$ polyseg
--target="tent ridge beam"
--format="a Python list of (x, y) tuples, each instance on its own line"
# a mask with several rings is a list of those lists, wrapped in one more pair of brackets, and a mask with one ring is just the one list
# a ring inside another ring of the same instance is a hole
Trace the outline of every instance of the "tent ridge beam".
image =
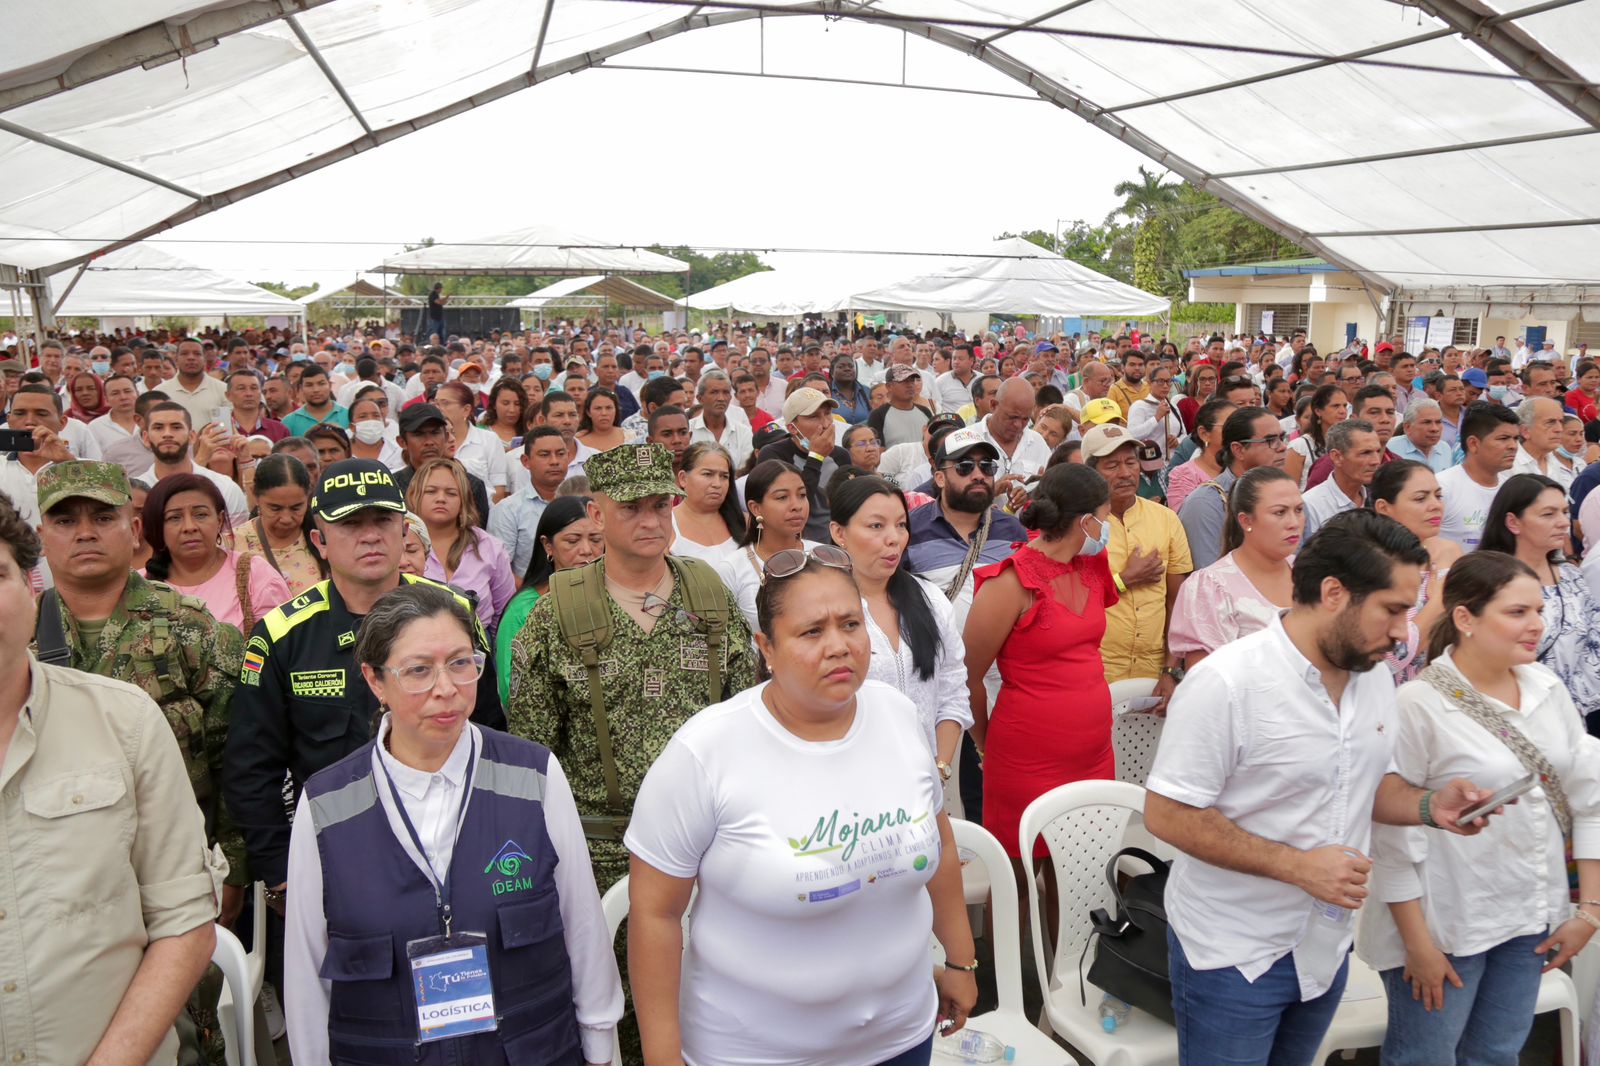
[(202, 201), (206, 198), (200, 193), (98, 153), (21, 126), (0, 117), (0, 130), (26, 140), (34, 142), (114, 170), (197, 201)]
[(371, 137), (374, 131), (319, 49), (294, 16), (290, 14), (285, 20), (294, 34), (351, 114), (360, 125), (367, 136)]
[(1600, 226), (1600, 217), (1585, 218), (1450, 226), (1348, 231), (1331, 231), (1307, 234), (1311, 239), (1332, 239), (1440, 235), (1467, 233), (1538, 230), (1560, 228)]
[(227, 36), (321, 6), (332, 0), (258, 0), (254, 2), (203, 12), (177, 28), (163, 21), (136, 29), (74, 59), (58, 72), (26, 83), (0, 88), (0, 113), (140, 66), (151, 67), (209, 48)]
[(1516, 13), (1502, 19), (1477, 0), (1416, 0), (1420, 8), (1451, 27), (1491, 57), (1519, 74), (1538, 90), (1594, 127), (1600, 130), (1600, 91), (1571, 66), (1551, 58), (1531, 35), (1515, 24)]
[[(1111, 114), (1165, 104), (1263, 83), (1343, 63), (1352, 62), (1455, 35), (1459, 32), (1455, 27), (1447, 25), (1422, 34), (1304, 63), (1235, 80), (1110, 107), (1105, 112)], [(1484, 27), (1501, 22), (1534, 15), (1579, 3), (1586, 0), (1545, 0), (1532, 6), (1485, 17), (1481, 22)]]
[(1423, 157), (1512, 146), (1593, 135), (1596, 131), (1591, 127), (1576, 128), (1478, 141), (1433, 146), (1360, 156), (1354, 156), (1300, 163), (1216, 173), (1211, 176), (1218, 180), (1336, 168), (1343, 166), (1402, 160)]
[[(379, 130), (370, 136), (203, 200), (106, 247), (52, 265), (51, 272), (63, 270), (103, 252), (130, 245), (217, 209), (287, 182), (292, 176), (314, 172), (332, 163), (426, 127), (456, 113), (487, 103), (554, 77), (583, 70), (644, 45), (691, 30), (741, 23), (763, 15), (850, 17), (854, 5), (818, 5), (807, 3), (777, 11), (747, 5), (694, 16), (694, 25), (687, 18), (616, 42), (596, 51), (546, 64), (540, 71), (522, 74), (465, 100)], [(1104, 115), (1101, 108), (1046, 78), (1001, 49), (983, 46), (977, 39), (934, 24), (901, 19), (907, 29), (933, 42), (974, 57), (1034, 91), (1039, 97), (1114, 136), (1235, 209), (1386, 293), (1395, 287), (1377, 274), (1359, 269), (1314, 238), (1262, 208), (1224, 182), (1209, 180), (1203, 169), (1176, 155), (1115, 118)]]
[(884, 82), (869, 80), (808, 75), (765, 73), (704, 68), (663, 67), (605, 62), (596, 66), (596, 70), (710, 75), (797, 81), (811, 83), (851, 85), (880, 88), (938, 92), (1016, 100), (1026, 102), (1043, 102), (1037, 94), (1010, 93), (914, 83)]

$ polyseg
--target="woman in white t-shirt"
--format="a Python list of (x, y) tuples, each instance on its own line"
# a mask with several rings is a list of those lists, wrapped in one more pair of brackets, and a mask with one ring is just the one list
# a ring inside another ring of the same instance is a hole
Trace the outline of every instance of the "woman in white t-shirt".
[(673, 511), (672, 520), (675, 538), (670, 552), (675, 556), (712, 560), (736, 549), (745, 532), (745, 518), (732, 492), (733, 461), (726, 449), (711, 441), (701, 441), (690, 445), (684, 454), (676, 482), (686, 495)]
[[(777, 1062), (797, 1066), (927, 1066), (937, 1022), (962, 1026), (976, 999), (974, 951), (961, 886), (954, 841), (943, 807), (943, 791), (910, 702), (889, 686), (866, 680), (871, 648), (859, 593), (840, 548), (782, 551), (766, 562), (756, 639), (773, 679), (699, 713), (680, 728), (650, 770), (639, 791), (625, 841), (631, 853), (629, 971), (646, 1061), (711, 1066)], [(935, 978), (929, 964), (930, 931), (944, 948), (948, 964)], [(698, 885), (687, 949), (681, 920)]]

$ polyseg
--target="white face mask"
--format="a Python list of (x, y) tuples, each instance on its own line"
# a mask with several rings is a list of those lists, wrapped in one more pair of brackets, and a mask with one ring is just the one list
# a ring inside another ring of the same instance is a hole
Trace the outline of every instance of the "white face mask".
[(379, 420), (369, 420), (355, 424), (352, 428), (352, 432), (356, 440), (366, 445), (374, 445), (383, 439), (385, 424)]

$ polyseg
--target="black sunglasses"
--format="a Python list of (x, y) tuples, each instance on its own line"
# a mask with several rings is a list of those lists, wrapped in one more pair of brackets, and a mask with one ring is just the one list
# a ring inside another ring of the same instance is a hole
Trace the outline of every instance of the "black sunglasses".
[(991, 459), (974, 460), (970, 459), (963, 459), (949, 464), (946, 468), (953, 471), (960, 477), (969, 477), (976, 471), (981, 472), (992, 479), (999, 472), (999, 464), (997, 460)]

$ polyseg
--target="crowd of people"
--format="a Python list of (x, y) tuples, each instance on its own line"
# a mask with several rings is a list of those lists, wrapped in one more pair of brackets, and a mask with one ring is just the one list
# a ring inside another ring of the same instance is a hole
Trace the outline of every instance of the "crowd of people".
[[(1568, 962), (1600, 924), (1600, 548), (1600, 363), (1497, 348), (1402, 351), (1398, 339), (1321, 354), (1304, 337), (1039, 336), (720, 324), (696, 334), (582, 321), (540, 331), (409, 338), (394, 330), (74, 335), (0, 361), (9, 454), (0, 455), (0, 598), (34, 621), (1, 632), (0, 761), (0, 1057), (9, 1062), (173, 1061), (179, 1046), (217, 1061), (212, 921), (243, 931), (253, 883), (270, 909), (265, 1017), (301, 1064), (503, 1061), (656, 1063), (928, 1064), (937, 1033), (960, 1029), (977, 1001), (976, 958), (946, 806), (955, 798), (1056, 899), (1046, 843), (1018, 839), (1023, 810), (1057, 785), (1116, 776), (1110, 685), (1145, 678), (1166, 728), (1148, 782), (1147, 826), (1178, 852), (1166, 895), (1174, 1008), (1184, 1061), (1309, 1064), (1340, 1000), (1352, 948), (1384, 977), (1390, 1009), (1385, 1061), (1513, 1063), (1531, 1027), (1540, 974)], [(612, 943), (600, 895), (628, 877), (625, 950)], [(1535, 784), (1515, 805), (1480, 816), (1472, 809), (1524, 774)]]

